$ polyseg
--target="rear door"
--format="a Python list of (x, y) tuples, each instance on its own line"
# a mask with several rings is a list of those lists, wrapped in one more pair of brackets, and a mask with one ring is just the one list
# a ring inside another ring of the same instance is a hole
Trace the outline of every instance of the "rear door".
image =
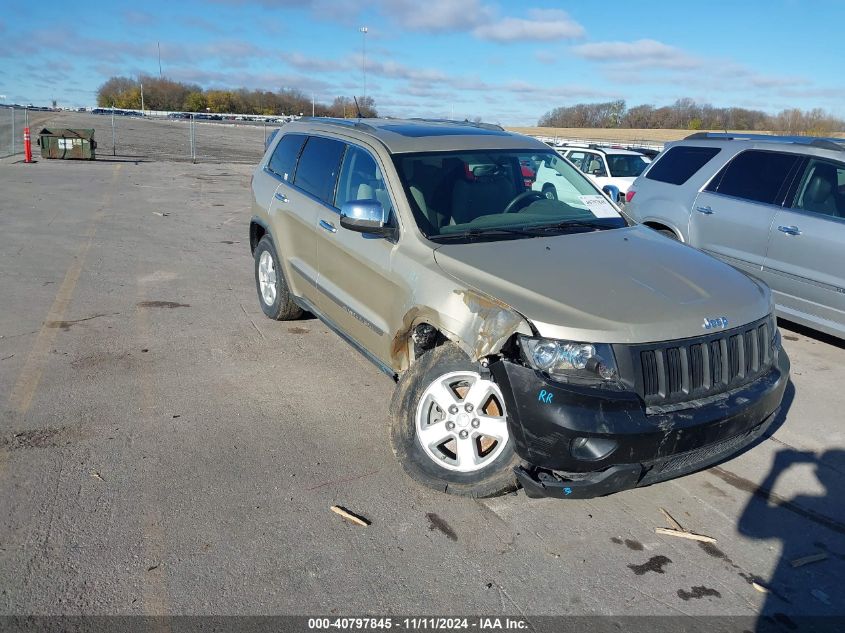
[(695, 199), (689, 222), (689, 243), (748, 273), (761, 277), (769, 236), (769, 231), (800, 161), (800, 155), (762, 150), (747, 150), (740, 153), (724, 166)]
[(279, 141), (264, 171), (276, 181), (276, 187), (269, 201), (271, 232), (284, 274), (294, 294), (313, 302), (316, 298), (317, 257), (316, 238), (317, 211), (309, 198), (293, 185), (300, 155), (308, 136), (301, 134), (285, 134)]
[(845, 331), (845, 163), (815, 159), (808, 159), (798, 183), (784, 208), (776, 214), (762, 277), (773, 289), (780, 312), (787, 318), (793, 317), (813, 323), (828, 331), (834, 330), (841, 336)]
[(320, 228), (320, 220), (326, 208), (332, 202), (340, 163), (345, 146), (343, 142), (319, 136), (309, 136), (302, 150), (296, 168), (292, 188), (282, 184), (275, 196), (277, 204), (289, 212), (282, 217), (288, 218), (288, 229), (284, 234), (284, 258), (288, 260), (294, 276), (307, 282), (308, 286), (303, 288), (302, 294), (315, 306), (320, 306), (321, 294), (318, 289), (319, 268), (318, 264), (319, 242), (324, 236), (324, 229)]
[(324, 207), (320, 212), (318, 249), (319, 265), (320, 311), (369, 353), (386, 365), (390, 364), (392, 338), (389, 325), (396, 318), (401, 318), (401, 309), (404, 304), (403, 295), (392, 274), (391, 258), (396, 242), (386, 238), (350, 231), (340, 226), (339, 210), (345, 202), (357, 200), (378, 200), (387, 211), (392, 222), (397, 222), (391, 195), (386, 184), (382, 167), (371, 150), (361, 145), (350, 144), (346, 149), (333, 203)]

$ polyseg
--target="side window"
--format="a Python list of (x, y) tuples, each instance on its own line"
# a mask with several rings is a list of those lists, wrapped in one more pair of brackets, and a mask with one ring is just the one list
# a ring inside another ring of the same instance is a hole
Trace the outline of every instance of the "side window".
[(346, 202), (357, 200), (378, 200), (387, 212), (392, 211), (392, 204), (389, 197), (382, 172), (369, 152), (355, 146), (349, 146), (345, 154), (340, 174), (335, 201), (335, 205), (338, 209)]
[(570, 152), (567, 157), (574, 165), (580, 169), (583, 169), (582, 165), (583, 165), (585, 154), (584, 152)]
[(676, 146), (664, 151), (646, 173), (645, 178), (670, 184), (679, 185), (684, 184), (708, 162), (721, 151), (719, 148), (694, 146)]
[(793, 207), (799, 209), (834, 217), (845, 218), (845, 164), (833, 163), (813, 159), (809, 161), (801, 180)]
[(292, 181), (298, 157), (306, 136), (299, 134), (286, 134), (281, 139), (277, 145), (268, 163), (268, 168), (284, 180), (289, 182)]
[(336, 140), (320, 137), (309, 137), (302, 152), (296, 172), (294, 184), (308, 193), (329, 204), (333, 204), (335, 186), (342, 156), (346, 147), (345, 143)]
[(781, 190), (789, 186), (788, 177), (793, 168), (800, 159), (800, 155), (758, 150), (749, 150), (739, 154), (731, 160), (709, 184), (705, 190), (767, 204), (774, 204)]
[(588, 153), (582, 165), (582, 171), (587, 174), (599, 177), (605, 177), (607, 173), (603, 163), (602, 156), (598, 154)]

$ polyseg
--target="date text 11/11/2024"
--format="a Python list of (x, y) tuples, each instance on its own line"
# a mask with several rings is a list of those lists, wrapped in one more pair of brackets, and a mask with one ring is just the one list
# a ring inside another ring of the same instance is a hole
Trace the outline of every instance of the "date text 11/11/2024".
[(529, 625), (527, 621), (521, 618), (481, 617), (468, 618), (442, 617), (406, 617), (402, 618), (388, 617), (353, 617), (349, 618), (340, 617), (336, 618), (308, 618), (308, 630), (347, 630), (368, 631), (397, 629), (404, 630), (475, 630), (480, 631), (523, 630), (528, 629)]

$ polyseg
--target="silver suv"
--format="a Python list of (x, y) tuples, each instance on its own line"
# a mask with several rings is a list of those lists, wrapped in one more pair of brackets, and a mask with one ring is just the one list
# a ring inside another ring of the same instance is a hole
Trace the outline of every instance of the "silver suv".
[(697, 133), (680, 142), (668, 144), (664, 152), (629, 189), (626, 210), (635, 220), (702, 250), (766, 282), (773, 291), (779, 316), (845, 339), (845, 139)]
[[(613, 202), (576, 168), (540, 141), (487, 125), (440, 121), (310, 119), (287, 124), (274, 136), (253, 175), (250, 237), (259, 302), (267, 317), (294, 320), (309, 310), (398, 383), (390, 408), (392, 448), (408, 474), (428, 486), (455, 494), (490, 496), (523, 486), (529, 496), (590, 497), (677, 477), (730, 457), (762, 435), (779, 410), (790, 365), (781, 347), (768, 288), (722, 263), (624, 219)], [(556, 198), (534, 190), (524, 173), (542, 166), (556, 172)]]

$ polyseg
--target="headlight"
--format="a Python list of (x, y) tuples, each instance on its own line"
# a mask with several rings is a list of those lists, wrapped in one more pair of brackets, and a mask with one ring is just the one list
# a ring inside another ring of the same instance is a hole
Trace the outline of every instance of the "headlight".
[(573, 342), (560, 340), (519, 336), (519, 343), (523, 358), (530, 367), (545, 372), (555, 379), (567, 382), (586, 384), (606, 384), (610, 386), (618, 386), (618, 373), (611, 345)]

